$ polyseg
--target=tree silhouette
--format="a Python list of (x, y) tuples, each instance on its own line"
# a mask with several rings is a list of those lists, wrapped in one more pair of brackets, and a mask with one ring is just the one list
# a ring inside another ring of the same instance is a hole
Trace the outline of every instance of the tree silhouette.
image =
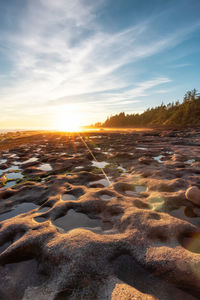
[(200, 95), (195, 88), (191, 91), (187, 91), (181, 104), (179, 101), (168, 103), (166, 106), (162, 101), (161, 105), (154, 108), (149, 108), (141, 114), (126, 114), (122, 112), (116, 115), (108, 117), (104, 123), (100, 124), (102, 127), (128, 127), (163, 126), (183, 127), (184, 126), (200, 126)]

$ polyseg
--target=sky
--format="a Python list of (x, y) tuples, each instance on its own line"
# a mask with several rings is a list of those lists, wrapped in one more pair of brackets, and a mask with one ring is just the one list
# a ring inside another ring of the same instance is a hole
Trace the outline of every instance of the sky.
[(200, 0), (194, 0), (48, 0), (0, 0), (0, 129), (7, 128), (40, 129), (58, 129), (66, 123), (76, 122), (85, 125), (103, 121), (109, 116), (120, 112), (131, 113), (140, 113), (148, 108), (173, 101), (181, 100), (186, 92), (194, 88), (199, 90), (200, 44)]

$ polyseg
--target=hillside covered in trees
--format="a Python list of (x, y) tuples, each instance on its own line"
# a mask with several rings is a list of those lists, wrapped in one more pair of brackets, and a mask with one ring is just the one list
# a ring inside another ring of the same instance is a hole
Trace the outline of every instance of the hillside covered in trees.
[(107, 120), (103, 123), (97, 123), (96, 126), (109, 127), (143, 127), (150, 126), (154, 127), (161, 126), (172, 127), (195, 126), (200, 126), (200, 95), (195, 89), (187, 92), (184, 97), (182, 104), (178, 101), (174, 103), (174, 102), (164, 105), (163, 103), (159, 106), (154, 108), (150, 108), (140, 114), (126, 114), (122, 111), (121, 113), (107, 118)]

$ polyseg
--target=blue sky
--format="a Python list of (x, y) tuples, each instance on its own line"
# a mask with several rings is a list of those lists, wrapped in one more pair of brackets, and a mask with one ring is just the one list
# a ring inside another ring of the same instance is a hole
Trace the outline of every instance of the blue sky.
[(200, 4), (199, 0), (98, 0), (0, 0), (0, 127), (35, 128), (53, 128), (59, 121), (63, 123), (65, 119), (72, 116), (82, 124), (92, 123), (105, 120), (107, 116), (123, 111), (128, 113), (141, 112), (149, 107), (182, 99), (186, 91), (194, 88), (199, 89), (200, 43), (200, 20), (199, 16)]

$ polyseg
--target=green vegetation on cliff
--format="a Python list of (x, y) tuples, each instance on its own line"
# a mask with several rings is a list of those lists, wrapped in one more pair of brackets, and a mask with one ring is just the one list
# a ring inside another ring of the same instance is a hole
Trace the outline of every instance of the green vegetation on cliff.
[(185, 94), (182, 104), (178, 101), (174, 103), (174, 102), (164, 105), (163, 103), (159, 106), (154, 108), (150, 108), (145, 111), (141, 114), (126, 114), (122, 111), (121, 113), (107, 118), (107, 119), (104, 123), (100, 124), (102, 127), (132, 127), (155, 126), (179, 127), (188, 126), (200, 126), (200, 94), (195, 90), (189, 91)]

